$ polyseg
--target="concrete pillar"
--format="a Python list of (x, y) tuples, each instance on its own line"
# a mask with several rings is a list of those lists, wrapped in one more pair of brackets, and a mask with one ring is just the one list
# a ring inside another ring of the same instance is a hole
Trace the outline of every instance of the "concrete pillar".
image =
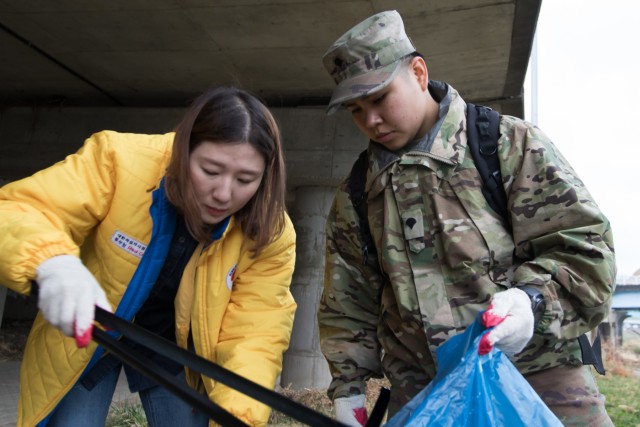
[(623, 324), (625, 319), (632, 316), (627, 312), (629, 311), (617, 309), (612, 311), (615, 315), (614, 331), (615, 341), (615, 345), (620, 349), (623, 345)]
[(325, 223), (336, 189), (329, 186), (312, 186), (310, 187), (298, 187), (295, 192), (295, 199), (290, 213), (297, 235), (297, 243), (296, 264), (291, 287), (292, 293), (298, 305), (289, 350), (285, 353), (281, 385), (285, 387), (290, 386), (295, 389), (308, 388), (325, 388), (329, 386), (330, 376), (328, 366), (320, 350), (316, 313), (323, 286), (325, 251)]

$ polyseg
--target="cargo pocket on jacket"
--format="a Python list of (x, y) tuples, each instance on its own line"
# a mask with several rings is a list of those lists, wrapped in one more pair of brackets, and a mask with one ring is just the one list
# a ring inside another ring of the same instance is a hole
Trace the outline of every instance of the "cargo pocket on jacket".
[(418, 253), (425, 248), (424, 235), (424, 224), (423, 220), (424, 216), (421, 208), (416, 207), (402, 213), (403, 230), (406, 241), (410, 250), (415, 253)]

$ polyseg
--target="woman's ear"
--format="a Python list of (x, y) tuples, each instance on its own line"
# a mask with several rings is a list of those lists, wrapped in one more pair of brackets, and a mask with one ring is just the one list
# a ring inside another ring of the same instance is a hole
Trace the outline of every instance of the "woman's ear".
[(417, 57), (412, 58), (410, 65), (410, 69), (412, 73), (415, 77), (422, 90), (422, 91), (426, 91), (428, 86), (428, 70), (425, 62), (423, 58), (419, 56), (415, 56)]

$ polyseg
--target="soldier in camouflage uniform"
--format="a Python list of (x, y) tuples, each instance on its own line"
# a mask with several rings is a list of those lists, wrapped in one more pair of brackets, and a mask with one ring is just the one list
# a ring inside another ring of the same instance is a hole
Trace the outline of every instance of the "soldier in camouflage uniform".
[[(465, 102), (454, 88), (442, 82), (429, 81), (426, 65), (406, 35), (399, 13), (391, 11), (379, 13), (358, 24), (334, 43), (322, 60), (337, 84), (327, 111), (347, 107), (360, 130), (370, 138), (365, 189), (368, 194), (368, 219), (375, 248), (365, 258), (358, 214), (348, 191), (348, 178), (339, 186), (327, 223), (327, 250), (325, 286), (318, 314), (322, 350), (330, 365), (333, 379), (327, 394), (334, 400), (337, 419), (350, 425), (364, 424), (362, 415), (366, 379), (385, 375), (392, 385), (391, 416), (431, 381), (437, 369), (435, 350), (450, 337), (463, 331), (483, 310), (489, 313), (502, 295), (501, 317), (514, 322), (484, 344), (501, 347), (565, 426), (612, 425), (589, 367), (582, 364), (580, 347), (576, 337), (597, 327), (609, 312), (615, 275), (613, 244), (609, 223), (569, 164), (542, 131), (517, 117), (501, 116), (498, 149), (511, 226), (505, 226), (500, 216), (491, 209), (481, 191), (482, 182), (467, 146)], [(545, 305), (535, 327), (528, 295), (532, 289), (544, 297)]]

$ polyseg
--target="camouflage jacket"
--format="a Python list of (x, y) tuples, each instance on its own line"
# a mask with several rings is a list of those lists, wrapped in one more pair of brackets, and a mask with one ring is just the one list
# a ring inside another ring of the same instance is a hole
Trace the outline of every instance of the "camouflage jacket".
[(435, 350), (450, 337), (464, 330), (484, 308), (495, 292), (524, 284), (535, 286), (545, 295), (546, 311), (526, 349), (511, 359), (523, 374), (563, 364), (581, 364), (580, 352), (576, 337), (596, 327), (609, 312), (615, 277), (613, 245), (609, 223), (569, 164), (543, 132), (527, 122), (506, 115), (501, 118), (498, 148), (513, 233), (489, 206), (481, 191), (481, 182), (466, 142), (466, 103), (452, 87), (440, 82), (430, 82), (430, 90), (440, 105), (439, 120), (427, 135), (399, 152), (390, 152), (374, 142), (370, 143), (366, 189), (368, 193), (368, 218), (377, 253), (364, 265), (358, 216), (348, 193), (347, 178), (338, 189), (327, 222), (327, 252), (324, 290), (318, 313), (322, 350), (330, 365), (333, 378), (328, 394), (333, 398), (362, 393), (368, 377), (386, 375), (394, 388), (405, 388), (407, 400), (429, 382), (437, 369)]

